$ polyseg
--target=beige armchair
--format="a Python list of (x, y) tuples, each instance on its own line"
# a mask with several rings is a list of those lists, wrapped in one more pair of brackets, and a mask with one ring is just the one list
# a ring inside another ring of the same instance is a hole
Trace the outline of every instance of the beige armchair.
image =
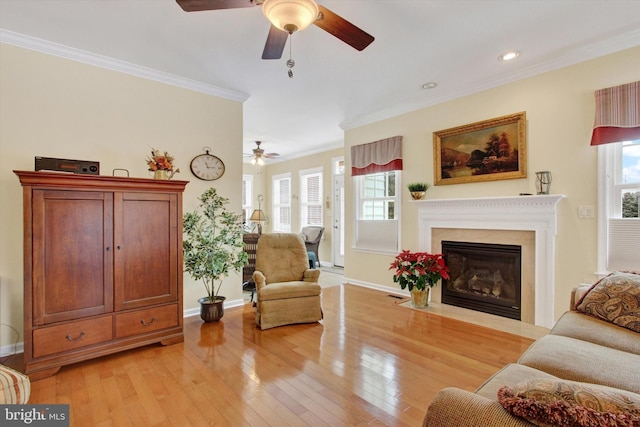
[(256, 316), (256, 323), (262, 330), (274, 327), (291, 324), (316, 322), (323, 318), (320, 296), (321, 288), (318, 282), (320, 271), (309, 269), (307, 253), (303, 239), (296, 234), (282, 233), (263, 234), (258, 242), (256, 261), (256, 269), (253, 274), (253, 280), (256, 284), (257, 293)]

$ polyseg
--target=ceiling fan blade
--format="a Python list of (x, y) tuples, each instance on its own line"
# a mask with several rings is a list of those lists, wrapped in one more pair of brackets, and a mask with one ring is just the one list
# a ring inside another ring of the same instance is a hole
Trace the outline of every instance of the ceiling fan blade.
[(188, 12), (199, 11), (213, 10), (252, 7), (256, 5), (250, 0), (176, 0), (176, 1), (184, 11)]
[(320, 17), (313, 23), (359, 51), (363, 50), (376, 39), (375, 38), (325, 7), (318, 5), (320, 12)]
[(266, 42), (262, 56), (262, 59), (280, 59), (282, 55), (287, 39), (289, 35), (288, 33), (279, 29), (273, 25), (271, 25)]

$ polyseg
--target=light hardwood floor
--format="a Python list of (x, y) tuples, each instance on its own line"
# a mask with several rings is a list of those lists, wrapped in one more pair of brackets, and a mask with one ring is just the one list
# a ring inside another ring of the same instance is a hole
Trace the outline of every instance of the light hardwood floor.
[(352, 285), (323, 288), (324, 319), (321, 323), (280, 327), (265, 331), (256, 330), (252, 305), (226, 310), (221, 323), (205, 324), (197, 317), (185, 318), (185, 343), (165, 347), (154, 345), (65, 367), (55, 377), (33, 382), (30, 403), (70, 403), (71, 426), (303, 426), (419, 426), (430, 401), (440, 388), (452, 386), (473, 390), (506, 363), (514, 362), (531, 343), (531, 339), (400, 306), (398, 300), (385, 293)]

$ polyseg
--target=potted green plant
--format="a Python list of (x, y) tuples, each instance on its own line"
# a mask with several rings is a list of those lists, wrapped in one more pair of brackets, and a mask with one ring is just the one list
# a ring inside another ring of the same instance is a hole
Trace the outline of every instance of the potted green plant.
[(429, 293), (431, 288), (442, 278), (449, 279), (449, 270), (446, 265), (442, 254), (431, 254), (427, 252), (412, 252), (404, 249), (401, 253), (396, 256), (391, 264), (389, 269), (396, 269), (393, 278), (394, 283), (398, 283), (402, 289), (408, 288), (411, 293), (412, 303), (415, 307), (424, 307), (428, 305)]
[(423, 182), (414, 182), (408, 184), (407, 187), (411, 194), (413, 200), (420, 200), (424, 198), (426, 194), (426, 192), (430, 186), (430, 184)]
[(228, 199), (218, 195), (215, 188), (210, 188), (199, 197), (200, 203), (196, 210), (185, 214), (183, 220), (184, 235), (183, 240), (183, 247), (184, 269), (196, 280), (202, 280), (207, 295), (197, 301), (201, 304), (201, 318), (206, 322), (216, 321), (221, 319), (224, 314), (223, 303), (226, 297), (218, 295), (223, 279), (232, 271), (239, 271), (247, 262), (248, 258), (247, 253), (243, 251), (244, 245), (242, 238), (243, 226), (241, 216), (230, 212), (227, 208)]

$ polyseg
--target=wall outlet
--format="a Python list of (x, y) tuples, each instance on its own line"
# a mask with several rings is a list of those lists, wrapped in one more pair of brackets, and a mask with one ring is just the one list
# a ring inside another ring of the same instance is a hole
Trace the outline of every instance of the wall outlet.
[(578, 211), (579, 218), (594, 218), (594, 207), (592, 206), (580, 206), (579, 209), (579, 213)]

